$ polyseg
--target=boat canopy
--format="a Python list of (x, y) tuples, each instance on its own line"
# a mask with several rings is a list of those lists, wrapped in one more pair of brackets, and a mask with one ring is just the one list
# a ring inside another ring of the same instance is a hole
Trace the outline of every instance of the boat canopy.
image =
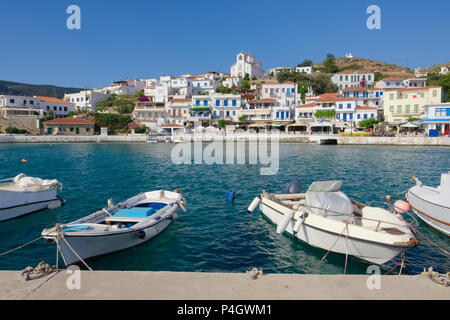
[(310, 185), (305, 197), (305, 206), (310, 208), (313, 213), (324, 217), (328, 217), (340, 221), (346, 219), (353, 223), (353, 206), (351, 201), (340, 189), (343, 181), (317, 181)]

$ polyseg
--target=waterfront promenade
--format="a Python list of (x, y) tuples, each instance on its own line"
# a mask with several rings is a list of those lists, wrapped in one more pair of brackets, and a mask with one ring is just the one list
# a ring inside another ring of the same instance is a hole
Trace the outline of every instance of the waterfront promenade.
[(124, 271), (81, 271), (80, 289), (69, 290), (66, 285), (69, 275), (63, 270), (40, 279), (25, 282), (20, 276), (20, 271), (0, 271), (0, 299), (17, 300), (101, 300), (105, 299), (112, 300), (150, 300), (231, 300), (306, 300), (310, 299), (375, 300), (427, 300), (450, 299), (450, 290), (428, 279), (425, 275), (403, 276), (392, 275), (380, 277), (380, 289), (368, 290), (367, 285), (368, 275), (315, 275), (293, 274), (264, 274), (255, 279), (251, 273), (212, 273), (190, 272), (146, 272)]
[[(450, 137), (403, 136), (385, 137), (356, 137), (333, 135), (298, 135), (281, 133), (278, 137), (279, 142), (292, 143), (316, 143), (320, 139), (336, 139), (338, 145), (381, 145), (414, 146), (450, 146)], [(40, 136), (18, 135), (0, 135), (0, 143), (103, 143), (126, 142), (147, 142), (147, 135), (139, 135), (135, 135), (85, 136)], [(202, 141), (206, 142), (215, 141), (239, 141), (244, 140), (248, 141), (262, 137), (266, 137), (270, 140), (271, 135), (243, 133), (239, 134), (216, 135), (212, 134), (192, 135), (189, 134), (177, 136), (180, 140)], [(164, 142), (168, 137), (160, 136), (157, 141)]]

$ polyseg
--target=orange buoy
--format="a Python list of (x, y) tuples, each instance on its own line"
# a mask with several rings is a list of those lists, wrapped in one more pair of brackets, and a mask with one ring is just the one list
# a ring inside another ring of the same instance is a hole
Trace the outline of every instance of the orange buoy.
[(390, 195), (386, 195), (386, 200), (389, 201), (391, 200), (391, 196)]
[(178, 193), (179, 195), (180, 192), (177, 188), (176, 190), (175, 188), (174, 193)]
[(403, 200), (397, 200), (394, 204), (394, 208), (397, 213), (403, 214), (407, 213), (410, 209), (410, 204), (407, 202)]
[(22, 163), (26, 163), (28, 161), (24, 158), (22, 158), (21, 161)]

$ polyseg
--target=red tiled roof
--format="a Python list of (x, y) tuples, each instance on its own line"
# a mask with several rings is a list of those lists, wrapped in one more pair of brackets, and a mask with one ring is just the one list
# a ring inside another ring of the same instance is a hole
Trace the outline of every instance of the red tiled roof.
[(343, 91), (366, 91), (370, 89), (363, 87), (357, 86), (355, 87), (349, 87), (342, 90)]
[(58, 119), (53, 119), (45, 122), (43, 123), (54, 124), (91, 124), (93, 125), (94, 123), (82, 118), (56, 118)]
[(42, 101), (44, 102), (53, 103), (58, 103), (73, 104), (73, 103), (60, 99), (52, 97), (39, 96), (35, 96), (38, 98)]
[(315, 106), (315, 105), (314, 101), (313, 103), (310, 103), (296, 106), (295, 108), (310, 108)]
[(426, 86), (424, 87), (417, 87), (409, 88), (391, 89), (384, 89), (387, 91), (398, 91), (402, 92), (407, 91), (424, 91), (435, 88), (442, 88), (439, 86)]
[(186, 98), (182, 98), (178, 99), (174, 98), (175, 99), (170, 100), (170, 102), (190, 102), (193, 100), (189, 98), (184, 99)]
[(362, 106), (363, 107), (358, 107), (355, 109), (360, 110), (374, 110), (378, 109), (376, 107)]
[(275, 102), (276, 100), (277, 99), (266, 98), (264, 99), (256, 99), (248, 101), (248, 103), (266, 103)]

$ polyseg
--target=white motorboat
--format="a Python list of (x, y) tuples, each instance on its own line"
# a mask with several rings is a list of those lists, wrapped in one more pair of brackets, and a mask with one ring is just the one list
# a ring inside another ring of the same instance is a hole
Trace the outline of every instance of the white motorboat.
[(0, 180), (0, 208), (0, 221), (3, 221), (19, 217), (26, 214), (42, 210), (47, 208), (52, 209), (60, 206), (64, 203), (58, 196), (58, 192), (62, 190), (62, 184), (56, 180), (44, 180), (39, 178), (29, 177), (24, 174), (20, 174), (16, 176), (17, 177)]
[(426, 223), (437, 230), (449, 236), (450, 236), (450, 172), (441, 174), (441, 184), (436, 188), (423, 185), (419, 179), (415, 177), (415, 185), (407, 191), (406, 198), (415, 214), (419, 217)]
[(184, 210), (185, 200), (180, 193), (161, 190), (142, 193), (115, 205), (109, 199), (107, 207), (90, 215), (67, 224), (58, 225), (52, 228), (42, 230), (42, 236), (50, 242), (57, 242), (58, 247), (66, 266), (76, 263), (89, 258), (133, 247), (149, 240), (167, 228), (176, 216), (176, 211), (180, 207)]
[(340, 189), (343, 181), (320, 181), (312, 184), (306, 193), (269, 194), (265, 192), (254, 199), (248, 210), (250, 213), (259, 205), (262, 213), (268, 220), (277, 225), (277, 233), (286, 233), (313, 246), (339, 253), (350, 255), (362, 260), (381, 265), (389, 261), (402, 252), (417, 245), (418, 241), (405, 220), (396, 212), (377, 207), (365, 206), (355, 201), (350, 200)]

